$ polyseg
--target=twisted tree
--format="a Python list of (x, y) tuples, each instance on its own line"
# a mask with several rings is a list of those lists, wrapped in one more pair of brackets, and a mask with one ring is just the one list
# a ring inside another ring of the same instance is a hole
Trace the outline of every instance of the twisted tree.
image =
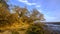
[[(0, 29), (1, 31), (6, 30), (12, 30), (16, 31), (14, 30), (18, 31), (18, 30), (22, 31), (26, 34), (43, 34), (44, 30), (43, 32), (44, 28), (43, 29), (44, 24), (40, 22), (46, 20), (44, 19), (44, 15), (38, 11), (38, 10), (34, 8), (31, 13), (31, 11), (27, 11), (29, 10), (25, 7), (24, 8), (17, 6), (13, 7), (12, 12), (13, 12), (15, 13), (10, 13), (10, 11), (8, 7), (9, 7), (7, 3), (3, 0), (0, 0)], [(35, 25), (35, 23), (36, 23), (36, 24)]]

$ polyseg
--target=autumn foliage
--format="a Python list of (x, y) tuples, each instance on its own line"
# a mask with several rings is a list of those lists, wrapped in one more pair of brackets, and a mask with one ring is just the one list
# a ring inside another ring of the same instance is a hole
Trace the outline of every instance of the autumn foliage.
[[(23, 34), (46, 34), (43, 32), (45, 32), (44, 28), (45, 24), (40, 22), (46, 20), (44, 19), (44, 15), (41, 13), (35, 8), (30, 11), (26, 8), (28, 7), (21, 8), (23, 7), (15, 6), (14, 6), (10, 11), (8, 7), (9, 7), (7, 3), (6, 5), (6, 2), (2, 0), (0, 2), (0, 30), (2, 31), (9, 30), (13, 32), (19, 31), (21, 34), (25, 33)], [(21, 33), (22, 30), (23, 33)], [(11, 11), (12, 9), (12, 13)], [(4, 4), (4, 2), (5, 2), (5, 3)]]

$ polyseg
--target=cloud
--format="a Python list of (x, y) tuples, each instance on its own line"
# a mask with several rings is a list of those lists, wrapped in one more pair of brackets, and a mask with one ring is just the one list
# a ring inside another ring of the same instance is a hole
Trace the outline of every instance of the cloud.
[(37, 8), (42, 7), (40, 5), (36, 5), (36, 7), (39, 7)]
[(45, 17), (43, 18), (45, 18), (47, 22), (59, 22), (60, 21), (59, 17), (49, 16), (51, 15), (47, 16), (49, 15), (44, 15)]
[(36, 5), (36, 3), (29, 3), (28, 0), (18, 0), (18, 1), (28, 5)]
[(18, 0), (18, 1), (30, 6), (34, 5), (37, 9), (38, 8), (42, 6), (38, 5), (35, 1), (35, 3), (31, 3), (27, 0)]

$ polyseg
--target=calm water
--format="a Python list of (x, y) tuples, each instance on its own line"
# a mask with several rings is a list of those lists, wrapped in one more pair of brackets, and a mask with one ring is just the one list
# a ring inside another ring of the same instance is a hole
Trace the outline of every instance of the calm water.
[(50, 29), (60, 31), (60, 25), (52, 24), (46, 24)]

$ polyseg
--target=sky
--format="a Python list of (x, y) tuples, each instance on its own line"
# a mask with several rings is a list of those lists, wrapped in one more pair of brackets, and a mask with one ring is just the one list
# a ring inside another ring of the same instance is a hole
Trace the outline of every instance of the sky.
[(60, 22), (60, 0), (9, 0), (8, 3), (9, 4), (16, 5), (22, 7), (27, 6), (28, 10), (32, 10), (34, 8), (38, 9), (40, 12), (44, 14), (44, 18), (45, 18), (47, 22)]

